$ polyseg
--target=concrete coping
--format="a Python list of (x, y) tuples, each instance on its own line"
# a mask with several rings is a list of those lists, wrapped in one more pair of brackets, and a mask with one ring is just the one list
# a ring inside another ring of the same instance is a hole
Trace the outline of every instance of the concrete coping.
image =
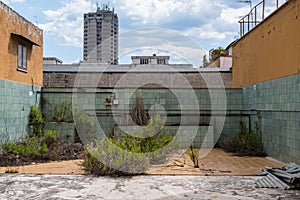
[(177, 64), (161, 65), (149, 65), (145, 66), (141, 65), (125, 64), (120, 65), (98, 64), (92, 63), (90, 64), (62, 64), (58, 65), (52, 64), (44, 64), (43, 72), (71, 72), (75, 73), (82, 72), (92, 72), (115, 73), (170, 73), (183, 72), (190, 73), (202, 73), (231, 72), (231, 68), (193, 68), (192, 65)]

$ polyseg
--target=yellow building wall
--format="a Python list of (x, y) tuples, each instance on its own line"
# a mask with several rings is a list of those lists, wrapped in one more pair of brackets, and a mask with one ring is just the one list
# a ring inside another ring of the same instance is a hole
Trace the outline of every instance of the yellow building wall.
[[(0, 79), (3, 79), (15, 82), (23, 83), (28, 84), (32, 84), (32, 80), (36, 86), (42, 86), (43, 80), (42, 81), (43, 73), (43, 35), (42, 30), (37, 27), (25, 19), (13, 10), (4, 4), (5, 3), (0, 2), (0, 69)], [(28, 45), (27, 60), (27, 73), (23, 72), (17, 70), (18, 60), (18, 43), (19, 41), (24, 43)], [(12, 33), (22, 36), (33, 42), (33, 43), (27, 41), (21, 39), (23, 38), (13, 36)], [(37, 45), (32, 45), (34, 43)]]
[(233, 87), (240, 87), (247, 86), (261, 82), (280, 78), (286, 76), (300, 73), (300, 0), (290, 0), (274, 13), (266, 19), (259, 25), (253, 29), (233, 45)]

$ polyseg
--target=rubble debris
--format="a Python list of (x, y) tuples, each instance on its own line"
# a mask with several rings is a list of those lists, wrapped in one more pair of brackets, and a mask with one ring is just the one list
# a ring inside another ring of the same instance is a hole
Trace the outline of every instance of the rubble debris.
[(290, 189), (299, 188), (300, 186), (300, 165), (298, 165), (294, 163), (290, 163), (281, 168), (275, 167), (267, 167), (262, 171), (264, 172), (257, 174), (260, 175), (265, 175), (265, 177), (256, 181), (256, 186), (259, 188), (271, 188)]
[(284, 182), (282, 181), (271, 173), (267, 172), (267, 174), (265, 178), (261, 179), (260, 179), (257, 181), (256, 182), (257, 187), (260, 188), (275, 188), (286, 189), (290, 189), (290, 186)]

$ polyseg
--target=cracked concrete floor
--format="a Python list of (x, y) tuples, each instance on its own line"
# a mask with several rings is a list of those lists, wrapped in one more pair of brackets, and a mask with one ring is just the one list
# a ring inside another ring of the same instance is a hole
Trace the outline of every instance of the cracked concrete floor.
[(18, 199), (53, 199), (57, 200), (88, 199), (149, 199), (153, 200), (160, 199), (166, 200), (173, 199), (185, 199), (204, 200), (213, 199), (228, 200), (272, 199), (289, 199), (291, 200), (300, 199), (300, 191), (272, 189), (259, 189), (255, 187), (255, 181), (263, 177), (245, 176), (160, 176), (142, 176), (117, 178), (85, 176), (81, 175), (0, 175), (0, 199), (3, 200), (7, 199), (11, 200)]

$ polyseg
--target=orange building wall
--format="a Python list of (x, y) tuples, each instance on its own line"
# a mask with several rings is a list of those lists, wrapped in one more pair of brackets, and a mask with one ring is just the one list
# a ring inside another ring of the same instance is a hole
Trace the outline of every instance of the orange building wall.
[(269, 80), (280, 78), (286, 76), (300, 73), (300, 0), (289, 0), (289, 1), (247, 34), (234, 44), (233, 49), (233, 87), (240, 87), (247, 86)]
[[(43, 73), (43, 35), (42, 30), (32, 24), (25, 19), (10, 8), (5, 5), (4, 3), (0, 2), (0, 65), (0, 79), (3, 79), (15, 82), (23, 83), (28, 84), (32, 84), (32, 79), (35, 85), (42, 86), (43, 80), (42, 81)], [(13, 33), (24, 36), (24, 37), (37, 44), (38, 45), (28, 45), (30, 46), (27, 59), (27, 73), (17, 71), (18, 40), (10, 34)]]

